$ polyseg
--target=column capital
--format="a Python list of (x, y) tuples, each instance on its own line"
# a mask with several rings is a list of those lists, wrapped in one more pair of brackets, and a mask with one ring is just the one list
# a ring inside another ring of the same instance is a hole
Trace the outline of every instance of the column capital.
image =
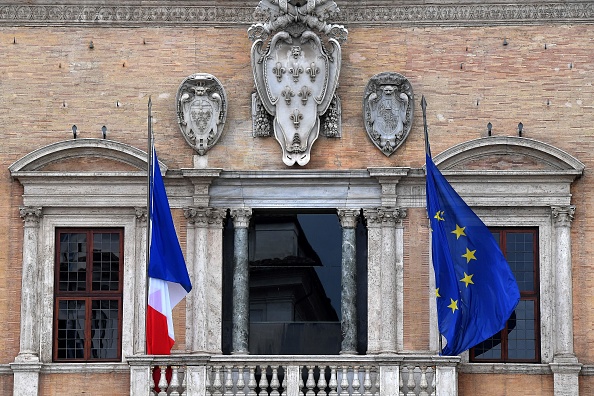
[(398, 207), (379, 207), (372, 209), (364, 209), (363, 213), (367, 221), (368, 227), (393, 226), (400, 225), (402, 221), (407, 215), (407, 209)]
[(195, 225), (199, 227), (217, 226), (222, 227), (223, 221), (226, 215), (226, 210), (219, 209), (215, 208), (205, 207), (189, 207), (184, 209), (184, 215), (188, 222)]
[(252, 215), (252, 208), (234, 208), (230, 210), (230, 214), (235, 228), (248, 228), (250, 219)]
[(337, 213), (342, 228), (356, 228), (357, 220), (360, 214), (360, 209), (343, 208), (337, 209)]
[(560, 227), (570, 227), (572, 222), (574, 218), (575, 210), (576, 209), (574, 205), (567, 206), (553, 206), (551, 207), (553, 222), (555, 226)]
[(146, 207), (136, 207), (134, 208), (135, 212), (135, 217), (138, 222), (142, 223), (146, 223), (148, 218), (148, 212)]
[(42, 216), (42, 207), (23, 206), (19, 208), (20, 216), (23, 220), (26, 226), (37, 226)]

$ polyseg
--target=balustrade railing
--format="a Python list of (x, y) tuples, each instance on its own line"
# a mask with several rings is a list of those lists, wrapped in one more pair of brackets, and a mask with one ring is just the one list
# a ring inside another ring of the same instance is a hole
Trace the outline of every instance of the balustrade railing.
[(345, 356), (259, 356), (248, 355), (236, 356), (173, 355), (168, 357), (146, 356), (135, 356), (127, 358), (131, 371), (131, 395), (170, 396), (330, 396), (432, 396), (455, 395), (457, 390), (457, 380), (456, 365), (459, 358), (413, 355)]

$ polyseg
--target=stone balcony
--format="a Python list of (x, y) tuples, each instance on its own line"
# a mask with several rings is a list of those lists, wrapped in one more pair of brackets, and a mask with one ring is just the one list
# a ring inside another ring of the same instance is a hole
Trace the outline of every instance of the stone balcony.
[(222, 396), (254, 395), (263, 396), (321, 396), (342, 395), (381, 396), (426, 396), (457, 395), (457, 366), (460, 358), (410, 354), (394, 355), (389, 354), (361, 356), (357, 355), (322, 356), (216, 355), (177, 354), (169, 356), (136, 355), (127, 358), (130, 369), (130, 395), (143, 395), (175, 396), (179, 395)]

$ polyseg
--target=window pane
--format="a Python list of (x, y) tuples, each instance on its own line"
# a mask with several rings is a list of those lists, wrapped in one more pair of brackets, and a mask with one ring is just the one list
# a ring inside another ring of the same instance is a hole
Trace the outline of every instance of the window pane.
[(103, 290), (119, 290), (120, 237), (120, 233), (94, 233), (93, 240), (93, 260), (92, 291)]
[(502, 358), (501, 349), (502, 334), (501, 332), (474, 347), (475, 360), (499, 360)]
[(57, 339), (58, 344), (57, 351), (57, 359), (84, 359), (85, 337), (84, 331), (85, 327), (85, 300), (61, 300), (58, 304), (58, 323), (57, 330), (58, 334)]
[(532, 360), (536, 359), (535, 315), (536, 305), (535, 301), (531, 300), (521, 300), (516, 309), (515, 321), (511, 317), (508, 323), (509, 334), (508, 335), (508, 355), (509, 359), (513, 359)]
[(119, 313), (119, 305), (117, 300), (92, 300), (91, 325), (91, 358), (98, 359), (110, 359), (117, 358), (118, 351)]
[(86, 267), (87, 245), (87, 233), (62, 233), (60, 236), (60, 246), (59, 291), (82, 291), (86, 290)]
[(534, 250), (534, 234), (530, 232), (528, 233), (521, 233), (511, 232), (506, 234), (507, 241), (505, 250), (507, 260), (516, 278), (520, 291), (535, 291)]

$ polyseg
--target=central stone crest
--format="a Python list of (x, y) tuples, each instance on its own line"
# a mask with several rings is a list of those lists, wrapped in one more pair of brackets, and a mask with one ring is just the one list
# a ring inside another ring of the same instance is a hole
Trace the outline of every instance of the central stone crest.
[[(251, 60), (257, 94), (255, 109), (262, 109), (272, 117), (272, 130), (283, 151), (282, 160), (286, 165), (291, 166), (295, 164), (305, 165), (309, 162), (312, 145), (318, 137), (321, 129), (326, 136), (339, 136), (339, 100), (334, 94), (338, 83), (341, 61), (341, 48), (339, 42), (346, 39), (347, 31), (342, 26), (326, 24), (323, 19), (338, 13), (338, 8), (333, 1), (323, 0), (296, 1), (276, 0), (261, 0), (256, 11), (270, 18), (266, 23), (252, 25), (248, 31), (250, 38), (254, 41), (251, 52)], [(266, 115), (254, 114), (254, 121), (255, 128), (266, 130)], [(326, 33), (327, 39), (326, 44), (312, 29)], [(254, 131), (257, 136), (266, 136), (268, 132)], [(327, 112), (332, 114), (321, 120)], [(273, 37), (265, 44), (271, 34)]]

